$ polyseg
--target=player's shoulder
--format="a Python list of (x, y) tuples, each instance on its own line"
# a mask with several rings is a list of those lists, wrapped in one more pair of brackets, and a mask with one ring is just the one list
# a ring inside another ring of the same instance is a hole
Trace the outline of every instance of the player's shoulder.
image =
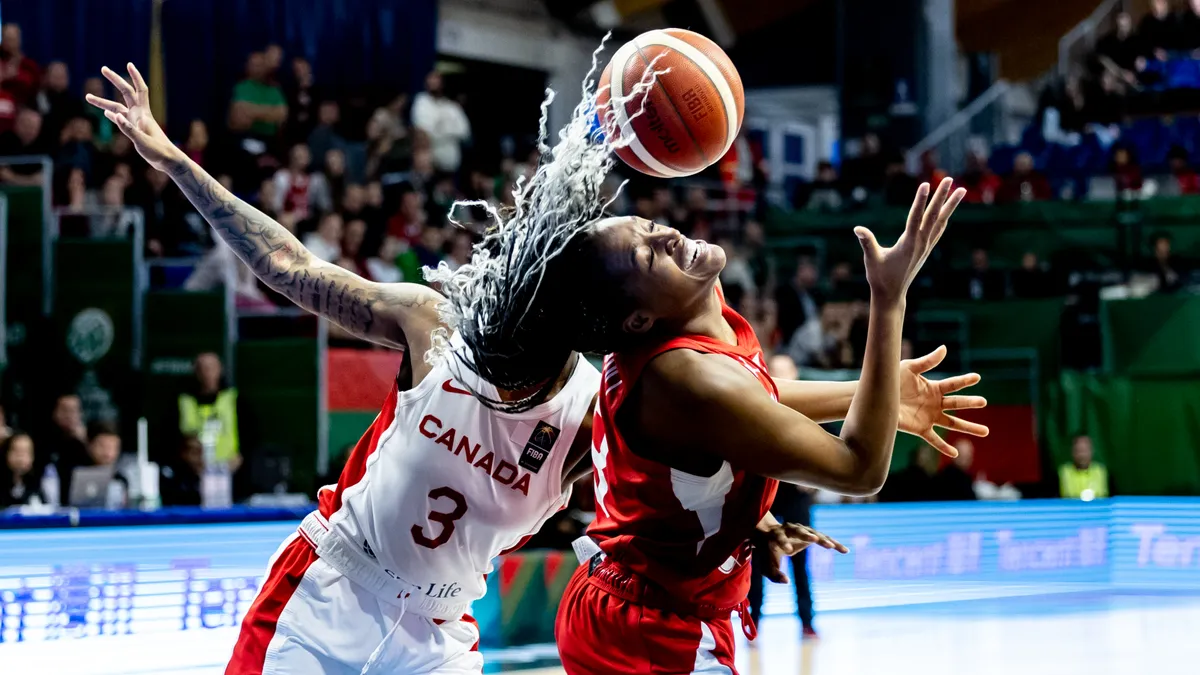
[(724, 354), (701, 352), (689, 349), (675, 349), (659, 355), (648, 363), (641, 376), (643, 389), (651, 398), (668, 397), (682, 405), (719, 402), (738, 398), (756, 390), (761, 392), (761, 385), (741, 366), (732, 358)]

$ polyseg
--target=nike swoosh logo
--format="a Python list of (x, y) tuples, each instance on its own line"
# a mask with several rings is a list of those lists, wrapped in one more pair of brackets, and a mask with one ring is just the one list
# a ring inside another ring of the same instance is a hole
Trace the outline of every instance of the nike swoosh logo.
[(448, 379), (443, 383), (442, 388), (445, 392), (470, 396), (473, 394), (468, 390), (459, 388), (453, 385), (453, 381)]

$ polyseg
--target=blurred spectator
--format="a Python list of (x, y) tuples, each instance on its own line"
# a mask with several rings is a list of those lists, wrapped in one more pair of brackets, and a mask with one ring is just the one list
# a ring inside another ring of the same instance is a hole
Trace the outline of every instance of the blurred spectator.
[(1032, 155), (1027, 152), (1021, 152), (1015, 157), (1013, 171), (1004, 180), (997, 195), (997, 202), (1004, 203), (1038, 201), (1051, 199), (1052, 194), (1050, 184), (1044, 176), (1034, 168), (1034, 161)]
[(42, 452), (42, 458), (48, 465), (53, 466), (60, 479), (60, 493), (64, 500), (69, 494), (71, 475), (75, 467), (82, 465), (87, 461), (86, 445), (87, 441), (87, 432), (82, 416), (81, 400), (76, 394), (63, 394), (56, 399), (51, 418), (51, 426), (37, 441), (37, 446)]
[(41, 86), (41, 69), (35, 61), (24, 54), (22, 50), (22, 33), (18, 24), (8, 23), (3, 26), (3, 31), (0, 37), (0, 89), (10, 94), (15, 104), (19, 107), (28, 104)]
[(1141, 169), (1131, 150), (1125, 146), (1119, 145), (1114, 147), (1110, 164), (1110, 171), (1115, 183), (1118, 194), (1140, 192), (1143, 185), (1143, 178)]
[(963, 202), (981, 204), (992, 204), (1001, 185), (1001, 180), (988, 168), (986, 156), (978, 152), (968, 152), (966, 159), (966, 167), (958, 183), (968, 191)]
[(254, 52), (248, 57), (246, 67), (246, 77), (235, 86), (231, 102), (230, 129), (234, 131), (248, 131), (252, 134), (261, 138), (271, 138), (276, 135), (280, 127), (287, 119), (287, 101), (278, 85), (269, 83), (268, 79), (270, 75), (266, 55), (261, 52)]
[[(240, 261), (229, 246), (222, 242), (214, 245), (207, 251), (186, 280), (183, 287), (187, 291), (212, 291), (232, 284), (234, 292), (236, 307), (240, 310), (271, 311), (276, 307), (262, 290), (251, 268)], [(294, 229), (294, 218), (281, 216), (278, 221), (290, 230)]]
[(1093, 460), (1093, 449), (1090, 437), (1083, 433), (1075, 435), (1072, 445), (1072, 462), (1064, 464), (1059, 468), (1060, 493), (1063, 498), (1090, 501), (1096, 498), (1105, 498), (1109, 496), (1108, 474), (1104, 465)]
[(1175, 48), (1178, 50), (1192, 52), (1193, 57), (1197, 56), (1196, 52), (1200, 49), (1200, 0), (1190, 0), (1180, 14), (1179, 23), (1179, 41)]
[[(92, 126), (95, 131), (96, 143), (102, 147), (106, 147), (112, 142), (114, 130), (112, 122), (105, 117), (102, 110), (94, 106), (83, 105), (84, 113), (92, 122)], [(106, 91), (105, 82), (102, 78), (92, 77), (85, 80), (83, 89), (85, 95), (90, 94), (102, 98), (111, 98)]]
[(194, 369), (195, 379), (189, 391), (180, 394), (178, 398), (179, 432), (185, 436), (196, 436), (200, 441), (205, 454), (211, 454), (215, 462), (227, 464), (235, 471), (242, 463), (239, 443), (238, 410), (238, 392), (225, 381), (222, 362), (216, 353), (207, 352), (196, 356)]
[[(23, 156), (52, 154), (50, 146), (44, 144), (41, 137), (43, 117), (36, 111), (26, 108), (18, 111), (12, 131), (0, 135), (0, 156)], [(43, 181), (41, 164), (0, 166), (0, 182), (23, 186), (40, 186)]]
[(758, 290), (754, 280), (752, 271), (744, 252), (729, 239), (722, 239), (716, 243), (725, 253), (727, 262), (725, 267), (720, 273), (720, 280), (726, 290), (727, 295), (732, 287), (737, 287), (742, 293), (757, 294)]
[(959, 454), (939, 470), (934, 479), (934, 494), (938, 500), (955, 501), (976, 500), (972, 470), (974, 458), (974, 446), (969, 442), (955, 446)]
[(330, 207), (321, 208), (322, 211), (342, 202), (347, 181), (347, 169), (345, 152), (337, 147), (327, 150), (323, 158), (322, 171), (320, 175), (324, 176)]
[(357, 219), (352, 220), (344, 220), (345, 224), (341, 241), (340, 256), (336, 261), (337, 265), (369, 279), (370, 273), (367, 268), (366, 261), (366, 256), (363, 250), (363, 245), (366, 234), (366, 225), (364, 221)]
[(163, 506), (200, 506), (202, 502), (201, 477), (205, 470), (203, 445), (196, 435), (184, 435), (180, 444), (178, 455), (173, 461), (161, 467), (159, 481), (160, 498)]
[(294, 57), (291, 64), (292, 76), (286, 90), (286, 96), (288, 108), (288, 120), (286, 130), (287, 138), (293, 143), (302, 142), (308, 139), (316, 123), (316, 101), (314, 81), (311, 64), (302, 57)]
[(343, 148), (347, 142), (335, 131), (341, 116), (339, 104), (335, 101), (322, 101), (318, 108), (317, 124), (308, 136), (307, 144), (313, 156), (323, 162), (329, 150), (336, 148)]
[(919, 183), (917, 179), (907, 173), (903, 156), (899, 153), (895, 153), (890, 156), (886, 165), (883, 190), (884, 201), (887, 206), (910, 206)]
[(413, 125), (427, 133), (430, 137), (433, 165), (437, 170), (456, 174), (461, 164), (461, 144), (469, 138), (471, 133), (470, 124), (460, 104), (445, 95), (443, 79), (440, 73), (433, 71), (426, 77), (426, 90), (418, 93), (414, 99), (412, 110)]
[(372, 116), (370, 124), (378, 128), (379, 133), (394, 139), (405, 138), (408, 134), (408, 130), (404, 115), (408, 102), (408, 94), (399, 94), (391, 99), (388, 104), (377, 109)]
[(90, 120), (82, 115), (69, 120), (61, 130), (57, 144), (59, 148), (56, 163), (56, 170), (65, 170), (71, 168), (81, 168), (89, 178), (96, 176), (93, 167), (94, 159), (99, 152), (93, 141), (93, 132)]
[(9, 426), (4, 407), (0, 404), (0, 442), (1, 442), (13, 434), (13, 429)]
[(1027, 251), (1023, 254), (1020, 268), (1012, 273), (1011, 283), (1013, 296), (1017, 298), (1026, 299), (1042, 298), (1054, 295), (1057, 291), (1053, 284), (1052, 277), (1042, 264), (1036, 253)]
[(818, 164), (815, 178), (811, 184), (798, 186), (794, 198), (796, 208), (805, 208), (811, 211), (839, 211), (842, 207), (842, 198), (840, 192), (839, 178), (836, 170), (832, 163), (826, 160), (822, 160)]
[(209, 136), (207, 126), (203, 120), (196, 119), (191, 122), (189, 126), (189, 133), (182, 147), (187, 156), (194, 162), (202, 167), (205, 166), (206, 153), (209, 143)]
[(1167, 52), (1178, 48), (1181, 42), (1179, 17), (1171, 11), (1170, 0), (1151, 0), (1151, 11), (1144, 16), (1139, 24), (1137, 32), (1138, 36), (1142, 41), (1147, 55), (1162, 61), (1167, 60)]
[(264, 81), (271, 85), (279, 86), (279, 73), (283, 60), (283, 50), (281, 46), (277, 44), (269, 44), (263, 52), (265, 72)]
[(343, 218), (336, 212), (330, 212), (321, 217), (317, 230), (306, 235), (303, 240), (305, 247), (316, 257), (327, 262), (335, 262), (342, 256), (341, 245), (343, 230)]
[[(960, 458), (967, 454), (970, 458), (962, 468), (969, 473), (974, 473), (974, 481), (972, 485), (973, 497), (980, 500), (999, 501), (1013, 501), (1021, 499), (1021, 493), (1009, 483), (998, 485), (989, 481), (981, 471), (973, 471), (974, 445), (972, 440), (965, 436), (960, 436), (952, 444), (959, 453)], [(956, 458), (955, 465), (960, 462)]]
[(928, 182), (932, 186), (936, 186), (948, 175), (946, 171), (940, 167), (939, 157), (937, 151), (932, 148), (923, 152), (920, 157), (920, 172), (918, 177), (921, 182)]
[(23, 432), (17, 432), (0, 439), (0, 456), (4, 463), (0, 467), (0, 508), (19, 505), (36, 504), (45, 504), (47, 500), (41, 489), (41, 467), (35, 462), (35, 451), (32, 437)]
[(171, 181), (168, 175), (147, 165), (143, 180), (130, 189), (130, 201), (142, 209), (145, 226), (146, 248), (154, 256), (179, 255), (185, 244), (196, 244), (195, 238), (187, 236), (192, 232), (185, 222), (185, 214), (191, 210), (187, 201)]
[(772, 378), (779, 380), (794, 380), (799, 379), (799, 370), (795, 361), (785, 354), (774, 354), (768, 361), (768, 372)]
[(425, 283), (421, 270), (425, 267), (436, 267), (442, 258), (441, 251), (444, 242), (445, 228), (426, 226), (421, 231), (419, 239), (397, 257), (396, 262), (406, 282)]
[(1200, 176), (1189, 164), (1187, 150), (1177, 145), (1172, 147), (1168, 155), (1168, 162), (1171, 173), (1178, 186), (1180, 193), (1185, 195), (1200, 194)]
[(990, 268), (990, 257), (986, 249), (976, 248), (972, 251), (971, 268), (965, 274), (965, 290), (967, 297), (973, 300), (996, 300), (1003, 299), (1005, 295), (1005, 281), (1002, 273)]
[(47, 146), (55, 143), (68, 120), (85, 115), (83, 100), (71, 95), (67, 90), (69, 86), (69, 76), (67, 66), (63, 62), (55, 61), (47, 66), (41, 89), (34, 98), (33, 106), (43, 117), (43, 141)]
[(869, 192), (877, 192), (883, 188), (885, 173), (888, 163), (883, 153), (882, 143), (877, 135), (873, 133), (867, 133), (861, 141), (861, 151), (856, 155), (848, 158), (843, 162), (842, 171), (842, 176), (845, 186), (850, 189), (863, 188)]
[(90, 234), (94, 237), (109, 237), (113, 236), (124, 237), (134, 226), (138, 216), (131, 210), (126, 208), (125, 199), (125, 191), (130, 179), (123, 178), (120, 174), (114, 174), (105, 181), (100, 196), (101, 211), (90, 216)]
[(387, 236), (410, 244), (419, 238), (426, 221), (427, 215), (424, 205), (424, 195), (406, 184), (401, 192), (399, 207), (394, 215), (389, 219), (387, 227)]
[(879, 494), (879, 502), (910, 502), (930, 500), (936, 492), (934, 478), (938, 469), (938, 452), (931, 446), (922, 442), (913, 452), (907, 468), (890, 474)]
[(1137, 72), (1145, 68), (1141, 62), (1148, 50), (1140, 36), (1134, 34), (1132, 17), (1127, 12), (1122, 12), (1117, 15), (1115, 29), (1099, 40), (1096, 45), (1094, 53), (1099, 67), (1111, 73), (1126, 85), (1133, 87), (1139, 86)]
[(1174, 292), (1182, 288), (1183, 282), (1179, 260), (1172, 253), (1172, 238), (1166, 232), (1153, 237), (1153, 260), (1151, 264), (1151, 271), (1158, 279), (1158, 291), (1164, 293)]
[(794, 332), (806, 322), (818, 318), (820, 314), (819, 306), (820, 300), (817, 288), (819, 279), (819, 270), (810, 258), (803, 257), (799, 259), (791, 283), (777, 288), (775, 295), (779, 313), (778, 317), (781, 340), (785, 343), (790, 341)]
[(308, 146), (299, 143), (290, 149), (288, 166), (275, 172), (275, 202), (272, 206), (276, 213), (293, 213), (301, 221), (318, 214), (328, 212), (332, 207), (332, 198), (324, 174), (309, 171), (311, 157)]
[[(103, 501), (105, 505), (111, 508), (122, 508), (126, 505), (128, 497), (128, 478), (119, 470), (118, 463), (121, 458), (121, 439), (115, 427), (106, 423), (98, 423), (91, 427), (87, 449), (88, 459), (86, 463), (73, 469), (74, 476), (72, 483), (79, 482), (79, 469), (91, 467), (104, 467), (112, 471)], [(94, 506), (92, 495), (73, 495), (68, 491), (66, 494), (72, 506)]]
[(472, 235), (469, 231), (461, 229), (454, 229), (450, 251), (446, 261), (450, 268), (454, 270), (469, 262), (472, 254), (474, 241)]

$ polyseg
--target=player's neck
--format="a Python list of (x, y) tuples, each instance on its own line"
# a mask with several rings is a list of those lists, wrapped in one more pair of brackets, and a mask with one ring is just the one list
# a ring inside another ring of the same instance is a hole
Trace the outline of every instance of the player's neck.
[(737, 345), (737, 337), (735, 332), (723, 315), (723, 305), (717, 293), (713, 291), (700, 300), (688, 319), (674, 333), (686, 335), (701, 335), (733, 345)]

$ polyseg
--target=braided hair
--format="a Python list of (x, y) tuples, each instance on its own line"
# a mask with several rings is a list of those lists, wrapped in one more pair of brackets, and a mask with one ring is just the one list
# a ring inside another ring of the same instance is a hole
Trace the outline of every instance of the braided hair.
[[(544, 402), (573, 351), (605, 353), (620, 343), (621, 322), (612, 320), (617, 307), (628, 301), (604, 279), (602, 262), (593, 240), (596, 225), (617, 195), (606, 198), (602, 189), (614, 162), (612, 150), (630, 141), (606, 137), (602, 130), (614, 128), (613, 119), (599, 119), (595, 104), (597, 63), (605, 42), (593, 54), (591, 69), (582, 84), (582, 99), (553, 147), (548, 147), (547, 114), (555, 95), (550, 89), (542, 105), (538, 146), (542, 158), (530, 179), (519, 178), (513, 190), (515, 206), (505, 212), (484, 201), (456, 201), (448, 217), (457, 226), (456, 210), (478, 206), (486, 211), (492, 223), (481, 242), (474, 247), (471, 261), (452, 271), (444, 261), (437, 268), (424, 270), (427, 281), (440, 283), (446, 299), (438, 308), (446, 328), (436, 330), (426, 361), (432, 365), (448, 358), (453, 369), (466, 368), (499, 389), (529, 393), (508, 401), (493, 398), (463, 382), (485, 406), (505, 412), (521, 412)], [(644, 77), (627, 97), (613, 97), (612, 109), (638, 97), (644, 107), (645, 93), (663, 72), (649, 66)], [(451, 348), (450, 331), (461, 337), (462, 346)], [(588, 303), (581, 302), (582, 294), (588, 294)]]

